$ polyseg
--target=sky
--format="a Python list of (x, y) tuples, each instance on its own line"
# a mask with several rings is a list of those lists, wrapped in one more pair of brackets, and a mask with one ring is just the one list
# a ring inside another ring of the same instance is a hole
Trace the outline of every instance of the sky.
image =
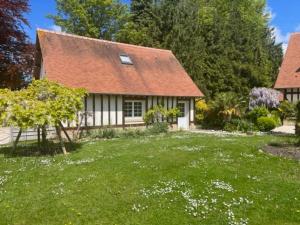
[[(268, 5), (266, 10), (270, 12), (272, 18), (270, 22), (270, 26), (274, 27), (275, 31), (276, 40), (278, 43), (282, 42), (284, 50), (286, 49), (291, 32), (300, 32), (300, 15), (299, 11), (300, 7), (300, 0), (267, 0), (267, 5)], [(39, 28), (47, 29), (51, 30), (60, 31), (60, 28), (54, 25), (52, 20), (46, 18), (47, 15), (56, 13), (56, 9), (55, 0), (30, 0), (31, 12), (26, 16), (30, 22), (31, 28), (26, 28), (26, 31), (33, 42), (35, 42), (36, 33), (36, 29)], [(122, 1), (127, 3), (131, 0), (124, 0)]]

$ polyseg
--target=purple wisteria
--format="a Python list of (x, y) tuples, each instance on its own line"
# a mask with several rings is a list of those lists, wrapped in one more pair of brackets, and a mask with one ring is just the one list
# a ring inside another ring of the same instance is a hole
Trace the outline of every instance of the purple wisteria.
[(250, 93), (249, 108), (252, 109), (256, 107), (263, 106), (270, 109), (272, 108), (276, 108), (278, 107), (280, 103), (279, 100), (280, 92), (277, 91), (273, 89), (262, 87), (264, 88), (253, 88)]

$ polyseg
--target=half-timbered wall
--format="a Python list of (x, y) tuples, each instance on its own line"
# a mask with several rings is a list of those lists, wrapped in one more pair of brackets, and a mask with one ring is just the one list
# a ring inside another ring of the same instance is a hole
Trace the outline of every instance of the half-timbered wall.
[[(142, 102), (142, 116), (150, 109), (155, 106), (159, 104), (163, 105), (167, 109), (176, 108), (178, 100), (186, 100), (189, 104), (189, 117), (190, 123), (194, 123), (194, 104), (195, 98), (184, 98), (170, 97), (152, 96), (144, 97), (132, 96), (110, 95), (90, 94), (84, 98), (84, 107), (83, 111), (85, 116), (82, 121), (82, 127), (89, 127), (118, 126), (120, 127), (130, 125), (144, 124), (142, 117), (138, 118), (125, 118), (123, 111), (123, 106), (126, 101), (137, 101)], [(75, 127), (76, 123), (74, 122), (64, 123), (64, 126)], [(176, 123), (176, 117), (173, 120), (168, 122)]]
[(293, 88), (291, 89), (285, 89), (283, 90), (284, 96), (285, 99), (293, 103), (297, 103), (300, 99), (300, 88)]

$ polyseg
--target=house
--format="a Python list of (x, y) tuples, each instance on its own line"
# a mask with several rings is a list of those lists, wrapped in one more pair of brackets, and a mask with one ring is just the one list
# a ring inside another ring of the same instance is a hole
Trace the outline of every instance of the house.
[[(85, 116), (83, 125), (87, 127), (101, 127), (105, 126), (116, 127), (139, 126), (144, 126), (143, 116), (147, 110), (158, 104), (162, 105), (167, 109), (176, 107), (180, 109), (181, 113), (180, 117), (173, 119), (172, 123), (183, 129), (187, 129), (194, 124), (195, 110), (194, 111), (195, 99), (203, 96), (202, 92), (197, 87), (178, 61), (171, 51), (132, 45), (89, 38), (63, 33), (38, 29), (37, 34), (37, 47), (35, 67), (35, 75), (36, 79), (41, 79), (46, 78), (69, 87), (79, 88), (84, 88), (90, 93), (84, 100), (84, 106)], [(69, 127), (75, 126), (74, 122), (66, 125)]]
[(282, 63), (279, 74), (276, 81), (274, 88), (282, 92), (284, 99), (294, 103), (300, 101), (300, 33), (293, 33), (290, 38), (287, 50)]

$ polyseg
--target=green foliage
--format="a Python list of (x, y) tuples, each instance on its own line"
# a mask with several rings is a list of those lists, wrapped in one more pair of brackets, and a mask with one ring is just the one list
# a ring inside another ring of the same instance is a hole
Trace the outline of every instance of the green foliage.
[(243, 111), (244, 106), (243, 102), (244, 103), (243, 99), (239, 98), (235, 93), (231, 92), (226, 92), (228, 93), (220, 93), (216, 95), (215, 99), (210, 101), (208, 104), (208, 109), (205, 113), (204, 115), (203, 126), (207, 128), (223, 128), (226, 122), (236, 118), (240, 118)]
[(1, 119), (0, 124), (4, 124), (8, 126), (12, 126), (19, 127), (24, 129), (29, 128), (34, 128), (46, 126), (56, 126), (59, 122), (66, 121), (71, 121), (76, 119), (76, 114), (83, 106), (82, 100), (86, 92), (85, 90), (68, 88), (62, 86), (56, 83), (45, 80), (35, 80), (28, 88), (17, 91), (2, 90), (0, 93), (1, 97), (0, 106)]
[(103, 138), (106, 139), (110, 139), (114, 138), (119, 137), (119, 135), (117, 131), (115, 130), (117, 129), (109, 128), (102, 128), (104, 129), (99, 129), (90, 131), (87, 133), (87, 137), (90, 137), (92, 139), (99, 139)]
[(216, 95), (215, 99), (210, 102), (208, 107), (224, 120), (231, 120), (231, 118), (236, 117), (240, 117), (242, 108), (242, 103), (243, 103), (242, 99), (238, 97), (235, 93), (231, 92), (226, 92), (228, 93), (220, 93)]
[(276, 44), (273, 30), (269, 26), (269, 18), (266, 12), (266, 3), (262, 1), (244, 0), (240, 1), (224, 0), (214, 0), (210, 1), (202, 0), (182, 0), (172, 1), (168, 0), (156, 1), (148, 1), (131, 0), (131, 15), (129, 25), (124, 27), (119, 32), (123, 35), (117, 35), (117, 40), (130, 43), (162, 48), (171, 49), (195, 82), (209, 99), (218, 93), (231, 91), (242, 95), (247, 96), (251, 88), (261, 86), (271, 87), (276, 77), (282, 58), (281, 44)]
[(272, 111), (271, 112), (271, 116), (274, 120), (276, 123), (276, 127), (282, 125), (282, 122), (280, 116), (280, 112), (278, 110), (274, 110)]
[(280, 115), (280, 117), (282, 121), (287, 118), (294, 117), (296, 114), (296, 105), (290, 102), (285, 100), (286, 101), (282, 101), (279, 106), (278, 111)]
[(258, 129), (255, 124), (247, 120), (243, 119), (234, 119), (225, 123), (224, 130), (227, 131), (232, 132), (237, 131), (246, 132), (257, 131)]
[(276, 127), (277, 123), (274, 118), (275, 117), (271, 117), (263, 116), (264, 117), (259, 117), (257, 120), (257, 125), (260, 131), (262, 131), (266, 132), (270, 131)]
[(296, 105), (296, 133), (299, 137), (300, 135), (300, 100)]
[(166, 122), (155, 122), (157, 123), (153, 123), (149, 129), (148, 127), (148, 131), (150, 134), (154, 134), (167, 133), (169, 128), (169, 124)]
[(108, 139), (115, 138), (117, 135), (117, 133), (115, 129), (110, 128), (106, 128), (102, 130), (102, 137)]
[(71, 33), (94, 38), (99, 38), (108, 40), (112, 40), (117, 32), (128, 20), (128, 10), (126, 4), (122, 4), (117, 0), (89, 0), (85, 1), (77, 0), (56, 0), (57, 8), (57, 15), (49, 15), (49, 18), (53, 19), (55, 24), (63, 28), (61, 30)]
[(121, 136), (126, 137), (138, 137), (146, 135), (146, 131), (141, 129), (125, 129), (122, 133), (121, 131)]
[(266, 117), (271, 114), (270, 113), (269, 110), (265, 107), (256, 107), (253, 109), (249, 112), (248, 112), (246, 116), (247, 118), (248, 119), (254, 123), (256, 123), (258, 118), (262, 117)]
[(150, 124), (161, 122), (161, 121), (166, 120), (168, 121), (169, 119), (176, 118), (179, 114), (180, 113), (179, 109), (175, 108), (167, 109), (165, 108), (161, 105), (157, 105), (152, 108), (148, 110), (145, 114), (143, 118), (144, 122), (149, 125)]
[(196, 113), (195, 115), (196, 123), (201, 124), (202, 120), (203, 121), (205, 117), (205, 115), (209, 110), (208, 106), (205, 100), (201, 99), (199, 100), (197, 100), (195, 104), (195, 111), (196, 109), (195, 113)]

